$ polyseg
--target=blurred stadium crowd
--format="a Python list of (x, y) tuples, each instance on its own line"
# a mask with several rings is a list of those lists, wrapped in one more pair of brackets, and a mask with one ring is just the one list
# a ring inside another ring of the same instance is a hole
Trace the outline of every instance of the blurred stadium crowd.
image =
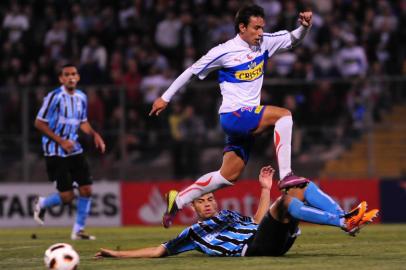
[[(222, 137), (218, 127), (216, 111), (220, 97), (215, 84), (209, 84), (201, 89), (187, 90), (175, 100), (169, 113), (157, 120), (146, 117), (152, 103), (171, 83), (179, 74), (213, 46), (234, 37), (233, 17), (240, 6), (248, 1), (202, 0), (174, 1), (168, 0), (142, 0), (125, 1), (89, 0), (74, 1), (66, 0), (0, 1), (1, 30), (0, 35), (0, 86), (4, 91), (1, 100), (0, 133), (20, 133), (21, 129), (20, 119), (21, 103), (19, 92), (12, 89), (30, 89), (30, 116), (33, 120), (45, 93), (58, 86), (57, 75), (58, 67), (68, 62), (77, 64), (81, 75), (81, 83), (89, 98), (89, 118), (93, 125), (106, 136), (111, 158), (115, 160), (120, 157), (117, 133), (121, 119), (125, 116), (126, 135), (122, 138), (133, 160), (155, 158), (165, 142), (170, 146), (173, 157), (185, 156), (185, 160), (174, 158), (174, 175), (179, 178), (199, 175), (197, 154), (201, 145), (222, 144)], [(365, 110), (372, 109), (374, 120), (379, 120), (382, 111), (387, 110), (393, 98), (387, 90), (392, 85), (375, 79), (406, 75), (405, 45), (406, 25), (406, 0), (393, 1), (307, 0), (295, 1), (259, 0), (254, 2), (266, 9), (266, 31), (293, 30), (298, 26), (297, 17), (299, 12), (310, 8), (314, 12), (312, 30), (303, 43), (295, 49), (275, 56), (267, 63), (266, 76), (282, 83), (265, 83), (263, 96), (264, 102), (287, 107), (294, 112), (297, 138), (294, 154), (298, 155), (316, 142), (326, 145), (355, 136), (363, 129)], [(257, 145), (258, 151), (269, 151), (270, 137)], [(121, 105), (117, 91), (125, 90), (125, 109)], [(311, 127), (329, 127), (328, 132), (312, 131)], [(300, 133), (300, 127), (307, 127), (306, 137)], [(186, 172), (184, 162), (188, 163)], [(39, 144), (39, 138), (33, 142)]]

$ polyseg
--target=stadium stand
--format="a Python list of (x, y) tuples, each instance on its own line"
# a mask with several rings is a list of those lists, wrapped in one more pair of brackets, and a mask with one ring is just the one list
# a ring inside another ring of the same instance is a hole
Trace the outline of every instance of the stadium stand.
[[(233, 16), (244, 1), (168, 1), (152, 0), (116, 1), (94, 0), (68, 1), (27, 0), (0, 2), (0, 78), (0, 179), (45, 180), (43, 166), (35, 164), (39, 157), (39, 134), (34, 130), (32, 122), (44, 95), (59, 83), (55, 81), (57, 68), (69, 61), (79, 65), (82, 79), (80, 86), (89, 94), (89, 117), (101, 133), (105, 134), (108, 145), (108, 156), (101, 160), (94, 178), (123, 179), (151, 178), (158, 179), (174, 177), (179, 179), (193, 177), (213, 166), (213, 156), (220, 156), (223, 139), (213, 107), (218, 107), (219, 95), (214, 82), (193, 83), (176, 102), (182, 112), (193, 106), (192, 117), (199, 119), (198, 140), (194, 142), (195, 153), (188, 151), (192, 142), (183, 142), (187, 149), (172, 147), (176, 138), (176, 127), (168, 119), (176, 112), (174, 108), (159, 120), (145, 117), (151, 104), (183, 69), (195, 61), (211, 47), (234, 36)], [(406, 33), (406, 1), (344, 1), (322, 0), (303, 1), (259, 0), (254, 2), (263, 6), (267, 15), (267, 32), (295, 28), (297, 12), (311, 7), (314, 12), (314, 22), (311, 32), (302, 46), (273, 58), (268, 64), (263, 100), (272, 104), (290, 106), (295, 115), (294, 162), (303, 173), (313, 177), (318, 176), (326, 160), (332, 160), (326, 167), (345, 165), (330, 165), (357, 140), (361, 141), (350, 148), (362, 152), (367, 120), (378, 124), (395, 104), (405, 106), (405, 89), (406, 63), (404, 40)], [(255, 164), (274, 157), (270, 136), (259, 138), (254, 154)], [(191, 169), (184, 171), (185, 164), (171, 164), (171, 154), (178, 153), (187, 161), (197, 152), (201, 153)], [(378, 175), (392, 176), (406, 173), (393, 167), (390, 173), (377, 171)], [(394, 135), (382, 135), (376, 130), (374, 136), (392, 140)], [(405, 113), (396, 107), (388, 117)], [(246, 174), (258, 171), (255, 165)], [(357, 154), (344, 154), (344, 159)], [(361, 168), (352, 175), (360, 176)]]

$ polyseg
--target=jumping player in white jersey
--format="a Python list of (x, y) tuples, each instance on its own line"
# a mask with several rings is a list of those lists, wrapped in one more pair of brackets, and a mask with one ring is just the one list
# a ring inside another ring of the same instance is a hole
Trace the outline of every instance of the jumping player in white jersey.
[(194, 75), (203, 80), (211, 71), (218, 70), (219, 83), (223, 100), (219, 112), (221, 125), (226, 134), (226, 145), (224, 149), (223, 161), (220, 170), (208, 173), (199, 178), (194, 184), (179, 192), (172, 190), (167, 194), (167, 209), (163, 217), (163, 225), (167, 228), (171, 225), (176, 213), (185, 205), (204, 194), (233, 184), (242, 173), (249, 158), (250, 149), (254, 136), (261, 133), (274, 125), (274, 141), (279, 169), (280, 180), (278, 186), (282, 190), (308, 183), (308, 179), (293, 175), (291, 168), (291, 158), (292, 116), (289, 110), (278, 107), (266, 105), (260, 105), (260, 97), (266, 63), (272, 55), (293, 48), (305, 37), (311, 26), (312, 20), (312, 11), (300, 12), (298, 20), (301, 25), (296, 29), (290, 32), (285, 30), (274, 33), (264, 33), (264, 10), (255, 4), (241, 8), (238, 12), (235, 19), (236, 36), (232, 39), (213, 48), (178, 77), (161, 97), (155, 100), (150, 115), (158, 115), (166, 108), (172, 97), (177, 91), (188, 83)]

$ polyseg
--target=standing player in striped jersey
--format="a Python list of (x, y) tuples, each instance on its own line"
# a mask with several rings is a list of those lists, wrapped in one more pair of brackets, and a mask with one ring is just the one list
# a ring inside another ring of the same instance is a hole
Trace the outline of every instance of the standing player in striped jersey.
[(200, 177), (194, 184), (180, 192), (170, 191), (167, 195), (167, 209), (163, 217), (163, 224), (166, 228), (170, 226), (175, 215), (185, 205), (204, 194), (232, 184), (237, 181), (249, 159), (249, 154), (254, 136), (274, 126), (274, 140), (280, 176), (279, 189), (285, 189), (308, 182), (307, 178), (295, 176), (291, 169), (291, 158), (292, 116), (289, 110), (278, 107), (266, 105), (260, 105), (260, 94), (267, 60), (274, 54), (290, 49), (300, 43), (309, 30), (312, 22), (312, 11), (300, 13), (298, 19), (302, 26), (290, 32), (282, 31), (274, 33), (264, 33), (264, 10), (255, 4), (240, 9), (236, 16), (235, 23), (236, 37), (213, 48), (177, 78), (163, 95), (154, 102), (150, 115), (157, 115), (165, 109), (174, 94), (181, 88), (187, 84), (194, 75), (203, 80), (211, 71), (218, 70), (218, 78), (223, 100), (219, 111), (221, 125), (226, 134), (226, 145), (224, 149), (223, 163), (220, 170), (208, 173)]
[(354, 234), (363, 226), (373, 221), (378, 212), (377, 208), (366, 213), (366, 202), (362, 202), (359, 206), (345, 215), (338, 204), (331, 199), (327, 194), (323, 193), (330, 207), (329, 211), (324, 211), (312, 205), (306, 198), (306, 193), (315, 186), (312, 182), (302, 184), (302, 186), (291, 188), (271, 205), (270, 200), (270, 193), (274, 172), (272, 167), (268, 166), (261, 169), (259, 179), (261, 190), (257, 212), (253, 218), (242, 215), (234, 211), (224, 210), (219, 212), (213, 193), (208, 193), (194, 200), (192, 205), (198, 217), (198, 222), (182, 231), (177, 237), (158, 246), (135, 250), (117, 251), (102, 248), (95, 256), (99, 258), (104, 257), (137, 258), (154, 258), (174, 255), (192, 250), (196, 250), (211, 256), (280, 256), (286, 253), (291, 247), (300, 233), (299, 220), (338, 227)]
[(87, 217), (91, 208), (92, 181), (88, 165), (83, 153), (83, 149), (78, 140), (78, 128), (88, 135), (93, 136), (95, 145), (101, 153), (105, 153), (105, 145), (101, 136), (92, 128), (87, 119), (87, 98), (85, 94), (76, 88), (77, 84), (80, 79), (77, 69), (74, 65), (68, 64), (62, 67), (59, 76), (59, 80), (62, 85), (48, 94), (45, 99), (35, 121), (35, 127), (43, 133), (42, 140), (42, 147), (46, 162), (48, 176), (50, 181), (55, 182), (58, 193), (51, 194), (46, 197), (38, 197), (34, 206), (34, 218), (39, 224), (44, 225), (44, 220), (45, 210), (55, 206), (72, 202), (74, 195), (73, 189), (76, 184), (78, 186), (79, 194), (77, 201), (77, 212), (76, 221), (73, 227), (71, 237), (72, 240), (95, 240), (94, 236), (86, 234), (84, 230)]

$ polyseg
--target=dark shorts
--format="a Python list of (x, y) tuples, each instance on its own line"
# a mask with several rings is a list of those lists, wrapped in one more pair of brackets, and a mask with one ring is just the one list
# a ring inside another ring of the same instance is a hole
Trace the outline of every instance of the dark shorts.
[(71, 191), (74, 187), (74, 182), (76, 182), (78, 186), (91, 185), (92, 183), (92, 178), (90, 174), (89, 167), (86, 159), (83, 154), (76, 155), (67, 157), (60, 157), (54, 156), (50, 157), (46, 157), (46, 166), (49, 179), (52, 182), (56, 182), (56, 187), (59, 192)]
[(282, 223), (274, 219), (269, 212), (268, 212), (263, 219), (259, 225), (257, 233), (253, 236), (252, 240), (248, 245), (248, 247), (245, 256), (280, 256), (286, 253), (291, 247), (297, 238), (296, 235), (299, 230), (298, 225), (298, 221), (293, 220), (289, 223)]
[(257, 106), (255, 107), (243, 107), (238, 110), (233, 112), (225, 113), (220, 114), (220, 122), (223, 129), (226, 134), (226, 145), (223, 152), (228, 152), (233, 151), (244, 160), (245, 163), (248, 163), (250, 151), (254, 140), (252, 133), (258, 126), (265, 110), (265, 106)]

